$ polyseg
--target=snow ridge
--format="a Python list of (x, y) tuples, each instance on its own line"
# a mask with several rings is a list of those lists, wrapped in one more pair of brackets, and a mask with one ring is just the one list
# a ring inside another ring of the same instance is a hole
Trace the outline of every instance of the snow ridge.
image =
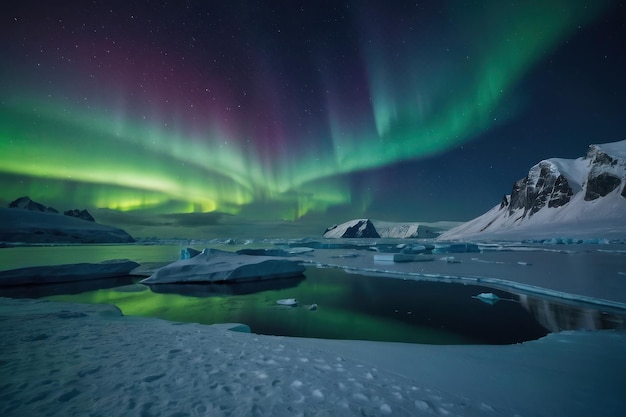
[(511, 194), (504, 196), (503, 201), (484, 214), (462, 225), (442, 234), (439, 239), (445, 240), (529, 238), (536, 239), (563, 236), (582, 238), (597, 238), (601, 237), (620, 238), (626, 237), (626, 140), (613, 143), (590, 146), (585, 157), (574, 159), (551, 158), (541, 161), (530, 169), (527, 176), (515, 182)]

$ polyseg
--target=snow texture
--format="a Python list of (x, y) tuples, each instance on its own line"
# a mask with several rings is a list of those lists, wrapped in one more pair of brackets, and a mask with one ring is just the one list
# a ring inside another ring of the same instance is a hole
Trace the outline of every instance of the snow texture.
[(206, 249), (201, 253), (189, 259), (182, 259), (158, 269), (148, 278), (141, 282), (145, 284), (187, 283), (200, 282), (241, 282), (301, 276), (305, 269), (297, 258), (286, 258), (271, 256), (260, 256), (234, 253), (212, 249)]
[(512, 194), (505, 197), (504, 201), (482, 215), (442, 234), (438, 239), (445, 240), (505, 240), (562, 238), (567, 237), (577, 239), (626, 239), (626, 145), (625, 141), (599, 145), (591, 145), (586, 157), (573, 160), (554, 158), (543, 161), (531, 168), (526, 178), (516, 182)]
[(564, 332), (523, 344), (503, 346), (442, 346), (265, 336), (228, 330), (246, 330), (246, 326), (182, 324), (153, 319), (125, 317), (114, 306), (69, 304), (42, 301), (0, 299), (0, 367), (2, 374), (0, 385), (0, 416), (114, 416), (131, 415), (154, 416), (499, 416), (605, 417), (621, 416), (626, 405), (623, 389), (626, 383), (626, 333), (618, 331)]

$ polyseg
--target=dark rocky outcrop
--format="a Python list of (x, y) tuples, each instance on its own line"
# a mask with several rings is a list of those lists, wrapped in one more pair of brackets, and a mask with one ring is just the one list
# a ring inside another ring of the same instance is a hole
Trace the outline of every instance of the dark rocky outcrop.
[[(380, 236), (372, 222), (368, 219), (362, 219), (357, 221), (351, 226), (347, 227), (344, 233), (339, 238), (380, 238)], [(339, 225), (335, 225), (325, 230), (324, 235), (330, 231), (336, 229)]]
[(86, 209), (81, 210), (77, 209), (72, 209), (74, 210), (68, 210), (63, 213), (63, 214), (71, 217), (75, 217), (80, 219), (92, 222), (95, 222), (95, 220), (91, 215)]
[[(612, 157), (597, 147), (592, 145), (589, 149), (586, 157), (591, 160), (591, 168), (587, 178), (586, 184), (585, 201), (592, 201), (605, 196), (619, 187), (623, 181), (617, 174), (615, 169), (619, 163), (618, 159)], [(624, 196), (624, 190), (622, 190), (622, 196)]]
[(526, 177), (515, 182), (513, 186), (509, 207), (509, 216), (519, 209), (523, 209), (522, 218), (531, 216), (547, 205), (549, 207), (559, 207), (568, 203), (573, 195), (573, 191), (568, 182), (567, 178), (560, 173), (550, 161), (542, 161), (531, 169)]
[(9, 208), (0, 208), (0, 242), (46, 243), (131, 243), (135, 241), (128, 233), (123, 230), (113, 227), (96, 223), (93, 217), (85, 210), (69, 210), (62, 215), (55, 209), (33, 201), (28, 197), (21, 197), (9, 204)]
[(380, 236), (376, 230), (376, 229), (370, 220), (363, 220), (351, 227), (349, 227), (343, 237), (350, 238), (380, 238)]
[(553, 208), (561, 207), (568, 203), (573, 195), (573, 191), (566, 177), (562, 175), (559, 175), (556, 181), (548, 202), (548, 207)]
[(509, 200), (507, 195), (504, 195), (502, 200), (500, 204), (500, 210), (501, 210), (509, 206)]
[(605, 196), (617, 188), (621, 184), (621, 180), (619, 177), (606, 173), (602, 173), (593, 177), (590, 176), (587, 181), (586, 192), (584, 197), (585, 201), (592, 201)]

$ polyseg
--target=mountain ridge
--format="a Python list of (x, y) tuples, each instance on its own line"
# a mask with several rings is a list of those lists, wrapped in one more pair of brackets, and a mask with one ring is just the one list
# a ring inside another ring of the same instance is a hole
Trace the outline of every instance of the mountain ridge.
[(482, 215), (442, 234), (440, 240), (493, 239), (512, 237), (539, 238), (559, 236), (601, 237), (612, 236), (616, 238), (626, 237), (626, 140), (606, 144), (590, 145), (585, 156), (575, 159), (552, 158), (543, 160), (533, 166), (525, 177), (514, 182), (511, 194), (505, 195), (500, 203)]

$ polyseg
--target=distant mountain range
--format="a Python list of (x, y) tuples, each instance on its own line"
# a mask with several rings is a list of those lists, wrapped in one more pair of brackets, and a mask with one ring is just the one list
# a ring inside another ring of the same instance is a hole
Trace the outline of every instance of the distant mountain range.
[(34, 201), (27, 197), (21, 197), (10, 203), (8, 208), (0, 208), (0, 242), (48, 243), (125, 243), (134, 242), (133, 238), (123, 230), (106, 225), (98, 224), (87, 210), (68, 210), (62, 215), (55, 209)]
[(530, 169), (526, 177), (515, 182), (510, 195), (505, 195), (500, 203), (484, 214), (444, 233), (439, 238), (443, 240), (461, 240), (474, 239), (483, 240), (504, 239), (542, 239), (560, 237), (626, 239), (626, 140), (617, 142), (589, 146), (586, 156), (576, 159), (551, 158), (541, 161)]

